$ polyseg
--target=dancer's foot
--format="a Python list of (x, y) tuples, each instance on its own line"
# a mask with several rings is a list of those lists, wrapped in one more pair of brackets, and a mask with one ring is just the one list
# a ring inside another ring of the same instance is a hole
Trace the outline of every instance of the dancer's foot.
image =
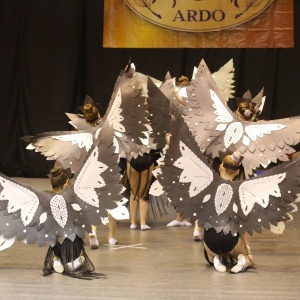
[(183, 225), (184, 226), (192, 226), (192, 224), (186, 220), (184, 220), (181, 222)]
[(81, 267), (85, 260), (84, 256), (80, 256), (72, 262), (67, 263), (66, 266), (69, 271), (74, 271), (78, 269), (80, 267)]
[(99, 244), (96, 234), (93, 232), (89, 234), (89, 240), (91, 249), (97, 249), (99, 248)]
[(55, 272), (59, 273), (63, 273), (64, 269), (64, 268), (60, 259), (61, 258), (59, 258), (55, 256), (53, 259), (53, 268)]
[(134, 230), (138, 228), (137, 224), (131, 224), (130, 227), (130, 229)]
[(237, 263), (231, 270), (232, 273), (238, 273), (243, 271), (246, 267), (246, 257), (242, 254), (241, 253), (238, 257), (238, 261)]
[(181, 221), (174, 220), (172, 221), (165, 226), (171, 227), (186, 226), (191, 226), (193, 225), (189, 222), (185, 220)]
[(219, 272), (226, 272), (226, 266), (222, 264), (221, 260), (220, 260), (219, 256), (216, 255), (214, 258), (214, 265), (215, 269)]
[(111, 245), (116, 245), (117, 243), (117, 239), (113, 238), (108, 238), (108, 243)]
[(141, 230), (143, 231), (152, 229), (151, 228), (151, 227), (145, 224), (146, 225), (141, 225)]
[(193, 237), (194, 241), (201, 241), (202, 239), (202, 235), (200, 231), (196, 229), (195, 229), (193, 233)]
[(165, 226), (171, 227), (184, 226), (182, 223), (182, 222), (175, 220), (172, 221)]

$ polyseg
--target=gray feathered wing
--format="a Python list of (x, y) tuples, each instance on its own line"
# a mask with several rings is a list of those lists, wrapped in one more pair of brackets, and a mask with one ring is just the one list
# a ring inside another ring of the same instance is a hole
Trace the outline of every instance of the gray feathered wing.
[[(83, 159), (96, 140), (103, 123), (107, 120), (112, 126), (118, 143), (117, 150), (120, 155), (130, 157), (134, 154), (136, 156), (140, 153), (148, 152), (151, 148), (143, 144), (143, 139), (148, 138), (145, 134), (148, 130), (145, 124), (147, 123), (146, 114), (145, 98), (142, 94), (142, 90), (139, 86), (139, 82), (128, 73), (122, 71), (116, 83), (114, 91), (106, 113), (97, 126), (93, 127), (82, 121), (79, 116), (72, 116), (73, 120), (77, 120), (77, 131), (49, 132), (43, 133), (33, 136), (27, 136), (22, 139), (31, 144), (27, 145), (27, 149), (39, 152), (49, 160), (59, 160), (65, 168), (70, 167), (75, 174), (81, 166)], [(90, 97), (88, 101), (94, 101)]]
[(227, 181), (221, 178), (213, 169), (201, 152), (194, 138), (180, 115), (176, 114), (176, 121), (171, 129), (172, 138), (161, 167), (161, 174), (157, 175), (158, 180), (172, 203), (176, 207), (183, 213), (183, 217), (188, 217), (199, 220), (199, 224), (205, 228), (214, 227), (218, 231), (223, 230), (229, 232), (242, 234), (246, 232), (252, 235), (254, 231), (260, 233), (263, 228), (269, 229), (292, 219), (291, 214), (296, 208), (295, 202), (300, 191), (300, 160), (296, 159), (282, 164), (267, 171), (262, 175), (243, 181)]
[(201, 150), (214, 158), (218, 157), (219, 151), (225, 152), (230, 146), (235, 148), (244, 156), (243, 163), (245, 171), (247, 177), (252, 175), (253, 171), (260, 167), (267, 167), (271, 162), (286, 161), (288, 160), (287, 154), (292, 154), (295, 150), (291, 147), (300, 142), (300, 117), (296, 117), (267, 121), (250, 122), (239, 120), (235, 114), (233, 114), (222, 97), (219, 90), (213, 85), (209, 74), (204, 67), (199, 66), (198, 72), (187, 91), (188, 99), (185, 106), (179, 108), (184, 117), (185, 121), (195, 138)]
[(131, 62), (125, 69), (121, 71), (116, 81), (106, 115), (103, 117), (109, 119), (121, 143), (120, 153), (125, 153), (128, 159), (146, 153), (155, 148), (152, 137), (150, 137), (151, 129), (148, 124), (147, 116), (148, 116), (146, 103), (147, 91), (147, 86), (145, 83), (145, 75), (141, 76), (135, 72), (135, 66)]
[(76, 131), (63, 131), (47, 132), (35, 135), (36, 136), (28, 136), (21, 138), (25, 141), (30, 144), (26, 147), (29, 150), (34, 150), (40, 153), (45, 156), (47, 160), (59, 160), (64, 168), (70, 168), (75, 174), (80, 169), (86, 156), (88, 152), (92, 147), (98, 135), (100, 130), (100, 126), (84, 130)]
[[(224, 99), (228, 100), (229, 98), (233, 98), (233, 95), (235, 91), (234, 88), (234, 70), (233, 59), (230, 59), (228, 62), (217, 71), (212, 74), (212, 77), (215, 81)], [(205, 61), (201, 62), (202, 63)]]
[(65, 113), (69, 119), (70, 121), (68, 123), (73, 126), (76, 130), (82, 130), (89, 129), (90, 127), (90, 126), (85, 120), (83, 116), (79, 116), (78, 114), (66, 113)]
[(120, 218), (128, 218), (128, 210), (123, 204), (124, 200), (121, 195), (122, 186), (119, 183), (120, 175), (117, 161), (118, 157), (114, 152), (115, 148), (113, 145), (113, 131), (107, 122), (101, 131), (99, 140), (90, 150), (81, 168), (71, 181), (65, 190), (57, 194), (44, 192), (19, 183), (2, 174), (0, 176), (0, 251), (9, 247), (17, 240), (30, 244), (37, 242), (39, 246), (43, 246), (48, 241), (52, 246), (56, 241), (57, 237), (67, 237), (73, 241), (76, 234), (83, 239), (85, 231), (90, 232), (91, 228), (91, 224), (98, 225), (106, 218), (109, 213)]
[[(192, 79), (194, 79), (199, 69), (203, 69), (201, 70), (207, 73), (206, 74), (210, 76), (212, 85), (219, 90), (222, 97), (225, 101), (228, 101), (229, 99), (234, 97), (233, 94), (235, 93), (234, 86), (234, 72), (233, 59), (231, 59), (223, 66), (217, 71), (213, 73), (211, 73), (204, 60), (202, 59), (199, 64), (198, 67), (194, 67)], [(183, 92), (180, 94), (184, 94)]]

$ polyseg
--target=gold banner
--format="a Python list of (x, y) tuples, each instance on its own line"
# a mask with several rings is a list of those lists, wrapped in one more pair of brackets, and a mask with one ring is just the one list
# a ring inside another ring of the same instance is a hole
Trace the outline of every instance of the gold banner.
[(103, 47), (112, 48), (290, 48), (294, 46), (294, 13), (293, 0), (183, 0), (104, 0), (104, 24)]

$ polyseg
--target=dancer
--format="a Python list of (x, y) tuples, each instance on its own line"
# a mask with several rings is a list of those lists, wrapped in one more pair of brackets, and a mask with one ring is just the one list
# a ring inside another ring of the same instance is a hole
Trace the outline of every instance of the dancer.
[[(115, 120), (113, 114), (110, 114), (111, 104), (106, 114), (102, 119), (99, 111), (100, 107), (99, 103), (95, 103), (91, 97), (87, 96), (84, 101), (84, 105), (80, 107), (81, 115), (67, 114), (70, 119), (70, 124), (76, 128), (76, 131), (54, 132), (43, 133), (35, 136), (24, 137), (25, 142), (31, 142), (26, 148), (30, 150), (34, 149), (39, 152), (50, 160), (59, 160), (63, 167), (67, 168), (71, 168), (73, 173), (77, 174), (83, 163), (88, 151), (99, 139), (99, 132), (101, 132), (103, 125), (106, 121), (116, 127), (119, 125), (118, 120)], [(116, 229), (116, 219), (109, 213), (108, 220), (109, 224), (108, 243), (114, 245), (118, 242), (115, 237)], [(100, 246), (97, 237), (97, 227), (93, 225), (89, 236), (90, 246), (92, 249), (96, 249)], [(129, 150), (123, 150), (122, 145), (124, 145), (121, 138), (115, 136), (113, 141), (118, 144), (117, 148), (123, 153)], [(114, 134), (116, 130), (113, 126)]]
[[(108, 213), (120, 219), (128, 218), (128, 211), (124, 205), (126, 201), (121, 194), (122, 190), (118, 165), (118, 156), (113, 145), (114, 133), (112, 128), (108, 122), (104, 122), (101, 129), (98, 140), (92, 147), (84, 159), (81, 167), (70, 181), (64, 175), (64, 180), (56, 186), (54, 184), (55, 194), (37, 190), (15, 181), (0, 173), (0, 196), (2, 200), (0, 204), (0, 230), (3, 234), (0, 238), (0, 251), (9, 248), (17, 240), (30, 244), (37, 242), (40, 247), (48, 242), (54, 249), (50, 249), (45, 262), (45, 271), (52, 266), (60, 272), (67, 271), (72, 272), (80, 265), (78, 271), (85, 263), (89, 264), (89, 260), (85, 254), (82, 242), (85, 236), (85, 232), (91, 232), (91, 224), (100, 225), (108, 217)], [(63, 238), (66, 244), (62, 247), (57, 247)], [(90, 264), (86, 269), (90, 271), (94, 269)], [(55, 248), (55, 255), (51, 260), (52, 254)], [(68, 250), (69, 246), (73, 247), (72, 250)], [(61, 258), (59, 253), (61, 249)]]
[(245, 171), (245, 177), (248, 178), (253, 175), (253, 172), (261, 166), (265, 168), (271, 163), (277, 163), (278, 160), (283, 161), (288, 161), (287, 155), (294, 152), (293, 147), (298, 143), (300, 136), (298, 129), (300, 122), (299, 116), (282, 119), (265, 121), (261, 120), (254, 123), (247, 121), (241, 120), (229, 109), (216, 86), (210, 73), (204, 61), (199, 65), (198, 71), (195, 77), (192, 81), (193, 84), (187, 89), (188, 100), (183, 107), (178, 107), (197, 142), (201, 150), (208, 157), (214, 158), (218, 156), (219, 151), (223, 151), (233, 144), (244, 158), (242, 163)]
[(254, 231), (261, 234), (263, 228), (269, 229), (274, 232), (275, 227), (278, 233), (282, 233), (286, 222), (292, 220), (291, 213), (293, 212), (299, 196), (300, 186), (299, 178), (300, 174), (300, 157), (284, 163), (266, 171), (260, 175), (246, 180), (232, 181), (238, 174), (242, 156), (236, 152), (223, 160), (220, 169), (220, 176), (212, 169), (211, 165), (206, 159), (179, 112), (174, 111), (176, 122), (172, 122), (170, 145), (161, 164), (161, 173), (157, 177), (158, 181), (172, 203), (183, 215), (199, 222), (199, 226), (205, 230), (204, 239), (208, 260), (213, 263), (217, 271), (222, 272), (227, 271), (226, 261), (222, 259), (229, 256), (235, 259), (228, 270), (233, 273), (239, 273), (253, 264), (247, 235), (252, 235)]
[[(150, 230), (151, 228), (147, 223), (149, 207), (152, 204), (153, 215), (156, 216), (155, 207), (149, 200), (149, 190), (151, 185), (155, 179), (152, 173), (157, 165), (157, 161), (161, 156), (161, 150), (164, 146), (165, 142), (161, 140), (159, 131), (154, 124), (157, 122), (158, 115), (149, 108), (149, 102), (152, 97), (157, 98), (161, 101), (171, 102), (167, 98), (163, 91), (167, 94), (172, 94), (174, 90), (174, 84), (167, 85), (163, 83), (158, 87), (149, 76), (147, 80), (147, 94), (143, 92), (140, 97), (133, 97), (132, 92), (132, 84), (137, 87), (146, 85), (143, 78), (139, 83), (138, 76), (133, 76), (135, 73), (135, 67), (133, 63), (126, 66), (123, 74), (117, 82), (119, 87), (121, 87), (122, 96), (130, 95), (128, 103), (134, 103), (133, 100), (139, 101), (134, 108), (137, 115), (141, 115), (133, 127), (136, 132), (139, 126), (144, 125), (143, 133), (146, 134), (144, 138), (137, 138), (137, 132), (134, 136), (134, 141), (137, 151), (132, 151), (130, 156), (126, 154), (127, 166), (123, 180), (127, 183), (127, 187), (130, 194), (130, 200), (129, 204), (130, 212), (130, 229), (134, 230), (138, 228), (137, 217), (139, 210), (140, 230)], [(164, 210), (164, 203), (156, 201), (159, 211)], [(125, 121), (130, 122), (132, 116), (123, 114)], [(144, 111), (137, 111), (136, 107), (144, 107)], [(141, 145), (141, 139), (144, 143)], [(147, 120), (146, 124), (143, 120)], [(151, 202), (155, 201), (153, 198)], [(152, 121), (155, 119), (154, 123)]]
[[(266, 98), (262, 96), (263, 92), (263, 88), (256, 97), (252, 99), (252, 96), (249, 90), (244, 94), (242, 98), (236, 97), (237, 108), (235, 114), (239, 120), (245, 121), (249, 121), (253, 122), (257, 121), (257, 117), (260, 113), (263, 107), (265, 99)], [(201, 241), (203, 238), (203, 229), (198, 226), (198, 222), (196, 219), (194, 226), (193, 237), (194, 241)], [(212, 159), (212, 166), (214, 170), (219, 172), (220, 164), (221, 166), (221, 161), (219, 157), (215, 157), (217, 158)], [(241, 180), (245, 179), (245, 174), (244, 169), (242, 164), (240, 164), (238, 178), (235, 180)], [(230, 151), (233, 153), (233, 150)]]
[(156, 161), (155, 152), (151, 150), (150, 154), (146, 153), (142, 156), (138, 156), (137, 158), (132, 158), (127, 164), (127, 168), (126, 173), (128, 180), (128, 185), (130, 192), (130, 201), (129, 205), (130, 209), (130, 229), (134, 230), (138, 228), (137, 221), (137, 217), (138, 209), (140, 212), (140, 230), (150, 230), (151, 228), (147, 223), (147, 215), (149, 204), (149, 196), (148, 192), (152, 181), (152, 172), (154, 169), (154, 165)]
[[(173, 107), (180, 107), (181, 111), (185, 113), (185, 106), (187, 102), (187, 91), (191, 86), (188, 77), (184, 76), (180, 77), (176, 85), (175, 82), (168, 73), (165, 82), (161, 83), (160, 90), (166, 95), (165, 99), (159, 95), (158, 91), (154, 88), (154, 84), (152, 84), (150, 79), (148, 83), (148, 92), (149, 96), (147, 100), (148, 104), (148, 108), (152, 116), (150, 119), (150, 124), (156, 134), (153, 140), (164, 147), (164, 143), (160, 139), (164, 138), (170, 131), (170, 114), (172, 114)], [(234, 89), (233, 81), (234, 73), (233, 62), (232, 59), (212, 75), (213, 79), (211, 81), (214, 87), (219, 88), (223, 97), (227, 100), (233, 97)], [(170, 227), (177, 226), (191, 226), (192, 224), (182, 217), (181, 212), (176, 212), (176, 218), (166, 225)], [(194, 68), (193, 77), (197, 76), (197, 68)], [(199, 232), (195, 230), (196, 239), (200, 238), (199, 236)], [(197, 125), (197, 121), (193, 122)]]
[[(204, 244), (205, 257), (210, 264), (213, 265), (218, 272), (226, 272), (227, 268), (229, 268), (231, 272), (236, 273), (240, 272), (253, 265), (253, 257), (251, 253), (248, 238), (248, 234), (246, 233), (242, 235), (237, 234), (234, 236), (230, 233), (224, 234), (224, 231), (219, 228), (217, 233), (214, 227), (213, 228), (205, 229), (203, 238)], [(231, 155), (227, 155), (222, 158), (222, 162), (219, 168), (220, 175), (224, 180), (234, 181), (240, 174), (240, 167), (242, 158), (238, 152), (235, 152)]]
[[(44, 263), (44, 270), (43, 268), (44, 275), (48, 275), (52, 273), (52, 269), (53, 270), (58, 273), (73, 273), (74, 271), (83, 272), (81, 273), (93, 272), (95, 268), (93, 264), (90, 260), (84, 248), (84, 240), (76, 235), (75, 239), (73, 241), (66, 237), (59, 237), (56, 242), (54, 246), (50, 246), (47, 253)], [(71, 178), (71, 174), (70, 170), (65, 170), (59, 167), (55, 167), (50, 170), (50, 175), (51, 185), (54, 193), (59, 193), (63, 191), (68, 185)]]
[[(258, 121), (254, 127), (248, 122), (257, 121), (257, 117), (262, 111), (265, 101), (263, 94), (263, 88), (254, 99), (248, 90), (241, 99), (237, 97), (236, 102), (238, 107), (234, 115), (226, 103), (226, 98), (222, 97), (222, 92), (218, 88), (204, 61), (201, 61), (193, 80), (193, 85), (187, 89), (188, 100), (185, 102), (185, 106), (179, 108), (184, 117), (200, 148), (214, 163), (219, 162), (218, 153), (231, 146), (235, 146), (242, 153), (244, 157), (242, 164), (244, 171), (240, 177), (248, 178), (265, 170), (272, 167), (280, 161), (288, 161), (287, 154), (292, 153), (293, 149), (291, 146), (295, 145), (299, 139), (299, 133), (297, 130), (300, 121), (299, 117), (268, 121)], [(193, 234), (194, 240), (202, 240), (201, 230), (196, 223)], [(290, 135), (289, 139), (283, 138)]]
[[(123, 152), (120, 150), (120, 166), (122, 166), (125, 158), (127, 162), (125, 173), (123, 168), (120, 170), (124, 175), (122, 182), (126, 182), (130, 194), (129, 199), (130, 223), (131, 221), (130, 229), (137, 229), (137, 214), (140, 209), (140, 230), (148, 230), (151, 228), (146, 223), (149, 205), (149, 196), (148, 192), (153, 179), (152, 172), (158, 154), (151, 143), (141, 144), (140, 141), (143, 136), (143, 132), (147, 132), (146, 121), (147, 113), (144, 106), (146, 96), (143, 93), (144, 79), (141, 75), (134, 77), (135, 72), (135, 68), (134, 64), (128, 64), (120, 74), (116, 82), (109, 107), (111, 113), (107, 114), (108, 119), (110, 117), (123, 120), (122, 125), (119, 124), (118, 129), (122, 126), (130, 128), (127, 132), (125, 143), (130, 149), (126, 148)], [(93, 122), (97, 121), (100, 117), (95, 108), (91, 106), (91, 100), (90, 103), (86, 103), (83, 108), (83, 115), (87, 122), (94, 126)], [(116, 226), (116, 222), (111, 215), (109, 221), (110, 226), (109, 237), (109, 243), (117, 242), (114, 237)], [(121, 107), (121, 116), (117, 116), (116, 112), (118, 112), (117, 107), (118, 102)], [(135, 120), (132, 115), (131, 106), (134, 107), (136, 118)], [(143, 78), (143, 82), (137, 79), (141, 77)], [(132, 86), (136, 86), (133, 91)], [(97, 230), (93, 226), (93, 231)], [(124, 133), (122, 132), (123, 137), (125, 137)], [(139, 111), (137, 107), (141, 108)]]

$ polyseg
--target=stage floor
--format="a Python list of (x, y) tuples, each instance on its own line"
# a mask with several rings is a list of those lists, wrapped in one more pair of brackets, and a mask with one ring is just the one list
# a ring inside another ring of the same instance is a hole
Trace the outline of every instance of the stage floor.
[[(47, 247), (40, 248), (36, 245), (26, 245), (17, 241), (11, 248), (0, 252), (0, 299), (52, 299), (168, 299), (172, 300), (183, 299), (256, 299), (300, 299), (300, 216), (299, 211), (293, 214), (294, 220), (287, 224), (285, 232), (281, 235), (276, 235), (267, 231), (260, 235), (256, 234), (249, 240), (256, 268), (239, 274), (219, 273), (212, 267), (208, 266), (203, 255), (203, 244), (192, 240), (193, 227), (166, 227), (167, 223), (175, 218), (175, 211), (171, 208), (168, 215), (157, 220), (149, 220), (151, 231), (129, 230), (129, 220), (119, 222), (117, 229), (118, 246), (111, 246), (107, 244), (108, 227), (102, 225), (98, 227), (99, 249), (93, 250), (89, 249), (88, 237), (86, 237), (86, 250), (95, 267), (98, 278), (79, 279), (61, 275), (56, 273), (48, 277), (42, 277), (42, 269)], [(35, 187), (46, 190), (50, 189), (48, 179), (32, 179), (18, 178), (16, 179)]]

